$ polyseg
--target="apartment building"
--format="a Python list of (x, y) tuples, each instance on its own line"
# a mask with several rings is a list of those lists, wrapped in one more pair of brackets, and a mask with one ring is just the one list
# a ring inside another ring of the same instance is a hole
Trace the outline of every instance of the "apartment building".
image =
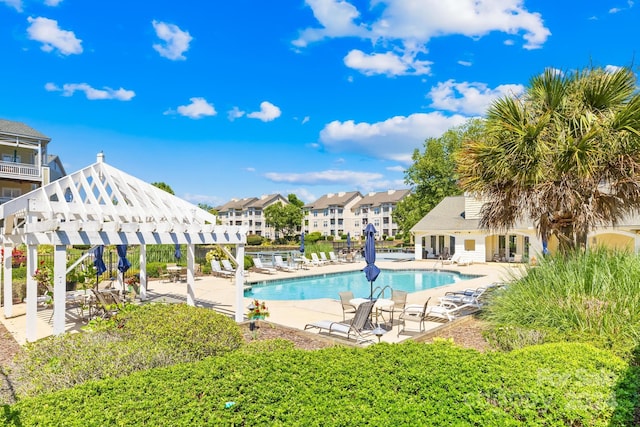
[(0, 203), (3, 203), (58, 179), (66, 174), (61, 161), (57, 156), (48, 154), (48, 145), (51, 139), (45, 135), (23, 123), (0, 118)]
[(410, 194), (410, 190), (406, 189), (404, 190), (390, 190), (383, 192), (372, 192), (365, 195), (353, 206), (353, 209), (356, 220), (354, 227), (359, 228), (360, 235), (368, 223), (372, 223), (377, 231), (376, 238), (383, 238), (391, 236), (396, 236), (398, 233), (398, 226), (393, 220), (392, 214), (397, 204), (405, 197)]
[(279, 194), (272, 194), (259, 197), (254, 197), (239, 199), (233, 199), (218, 208), (218, 217), (224, 226), (244, 226), (248, 228), (248, 234), (254, 234), (263, 236), (270, 239), (275, 238), (275, 230), (271, 227), (267, 225), (264, 216), (264, 209), (276, 203), (289, 204), (288, 199)]
[(363, 230), (356, 226), (357, 222), (354, 213), (352, 209), (355, 205), (362, 197), (361, 193), (357, 191), (350, 192), (330, 193), (321, 197), (314, 202), (304, 206), (304, 228), (305, 233), (319, 232), (324, 236), (332, 236), (336, 238), (343, 234), (351, 233), (351, 237), (357, 237), (361, 235)]

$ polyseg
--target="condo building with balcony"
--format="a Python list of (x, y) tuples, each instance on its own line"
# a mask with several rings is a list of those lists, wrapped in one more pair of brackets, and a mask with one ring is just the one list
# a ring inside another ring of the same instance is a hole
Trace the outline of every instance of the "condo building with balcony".
[(259, 197), (252, 197), (240, 199), (233, 199), (218, 208), (218, 217), (224, 226), (245, 226), (248, 230), (248, 234), (256, 234), (271, 239), (275, 238), (275, 230), (265, 222), (264, 209), (276, 203), (289, 204), (288, 199), (279, 194), (272, 194)]
[(399, 233), (398, 225), (394, 222), (392, 214), (397, 204), (405, 197), (410, 194), (410, 190), (406, 189), (404, 190), (390, 190), (382, 192), (372, 192), (365, 195), (353, 206), (353, 209), (356, 220), (355, 226), (362, 232), (368, 223), (372, 223), (376, 230), (376, 238), (395, 237)]
[(58, 179), (66, 174), (62, 163), (58, 157), (48, 153), (48, 145), (51, 139), (40, 132), (21, 122), (0, 119), (0, 203), (4, 203)]

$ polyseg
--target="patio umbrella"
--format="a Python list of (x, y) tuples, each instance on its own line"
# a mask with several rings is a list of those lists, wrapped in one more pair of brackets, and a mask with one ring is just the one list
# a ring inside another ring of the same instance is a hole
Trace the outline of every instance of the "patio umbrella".
[(347, 251), (350, 252), (351, 248), (351, 241), (350, 232), (347, 233), (346, 243), (347, 247)]
[(181, 258), (181, 251), (180, 246), (177, 242), (175, 245), (175, 249), (174, 256), (178, 262)]
[(372, 223), (368, 223), (365, 229), (365, 234), (366, 238), (365, 242), (364, 253), (365, 260), (367, 264), (363, 270), (367, 279), (370, 283), (370, 298), (373, 299), (373, 283), (377, 278), (380, 272), (379, 268), (375, 264), (376, 255), (375, 252), (375, 233), (376, 231)]
[(94, 261), (93, 263), (96, 270), (96, 289), (98, 285), (99, 276), (107, 270), (104, 261), (103, 262), (104, 245), (98, 245), (94, 250)]
[(304, 254), (305, 250), (305, 242), (304, 244), (305, 233), (303, 232), (301, 233), (300, 242), (300, 246), (299, 250), (301, 254)]
[(126, 255), (127, 249), (127, 245), (116, 245), (117, 252), (119, 257), (118, 266), (118, 270), (124, 274), (131, 266), (130, 262), (127, 260)]

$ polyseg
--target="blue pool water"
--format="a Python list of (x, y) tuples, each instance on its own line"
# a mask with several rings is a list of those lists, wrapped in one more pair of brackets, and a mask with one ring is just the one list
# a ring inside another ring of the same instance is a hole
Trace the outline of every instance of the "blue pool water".
[[(245, 297), (263, 300), (305, 300), (325, 298), (338, 299), (338, 292), (351, 290), (355, 297), (368, 297), (370, 292), (370, 285), (363, 272), (359, 271), (320, 275), (272, 281), (253, 284), (251, 289), (245, 291)], [(438, 287), (478, 277), (474, 275), (467, 275), (444, 271), (404, 270), (382, 270), (377, 279), (373, 284), (373, 288), (389, 286), (394, 289), (415, 292)], [(390, 293), (387, 289), (385, 296), (389, 297)]]

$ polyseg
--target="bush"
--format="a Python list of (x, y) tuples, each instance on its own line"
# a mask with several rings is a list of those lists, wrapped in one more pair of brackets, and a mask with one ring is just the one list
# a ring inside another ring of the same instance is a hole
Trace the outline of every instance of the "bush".
[(614, 426), (632, 425), (638, 373), (610, 352), (579, 344), (560, 344), (537, 346), (510, 353), (489, 352), (485, 354), (458, 348), (449, 343), (439, 342), (432, 344), (373, 345), (366, 348), (335, 347), (314, 351), (272, 348), (278, 343), (267, 343), (247, 351), (235, 352), (194, 363), (136, 373), (126, 378), (88, 383), (65, 391), (22, 400), (0, 412), (0, 424), (13, 426), (42, 424), (51, 425), (331, 425), (532, 426)]
[(486, 307), (484, 317), (499, 327), (507, 325), (518, 330), (557, 331), (557, 340), (588, 342), (603, 348), (613, 349), (619, 355), (628, 356), (632, 350), (640, 345), (640, 336), (637, 332), (640, 328), (640, 260), (634, 255), (621, 252), (614, 252), (601, 249), (567, 255), (541, 258), (538, 266), (527, 268), (527, 274), (509, 284), (504, 290), (491, 297)]
[(321, 232), (313, 232), (311, 233), (305, 234), (305, 244), (312, 244), (322, 239), (322, 235)]
[(212, 310), (188, 306), (184, 304), (146, 304), (117, 315), (113, 320), (94, 323), (89, 332), (50, 337), (27, 345), (24, 352), (17, 358), (15, 370), (19, 385), (18, 395), (31, 396), (45, 392), (67, 388), (90, 380), (124, 376), (140, 370), (186, 362), (191, 362), (237, 349), (243, 341), (239, 326), (231, 319)]
[(250, 234), (248, 235), (247, 236), (247, 245), (252, 246), (259, 246), (261, 245), (264, 238), (261, 236), (257, 234)]
[(146, 265), (147, 277), (154, 278), (159, 278), (160, 276), (160, 272), (166, 267), (166, 263), (160, 262), (153, 262), (151, 263), (147, 263)]

